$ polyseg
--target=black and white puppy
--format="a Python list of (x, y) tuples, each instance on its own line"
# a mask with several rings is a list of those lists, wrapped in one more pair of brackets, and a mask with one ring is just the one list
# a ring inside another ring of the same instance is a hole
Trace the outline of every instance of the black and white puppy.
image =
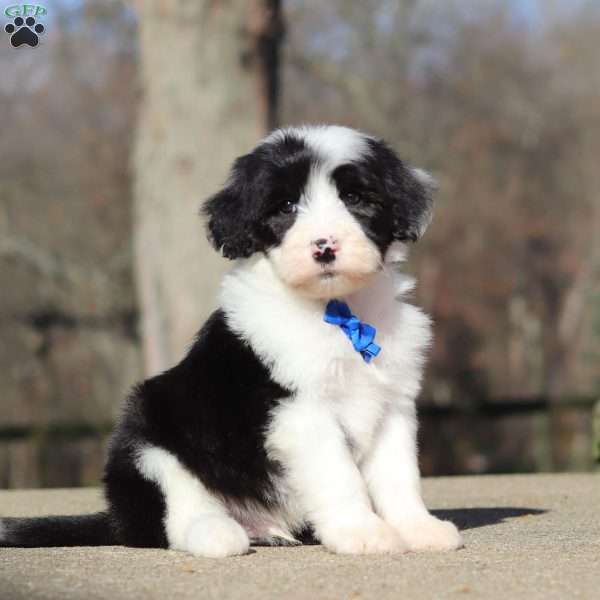
[(250, 543), (279, 545), (296, 544), (310, 533), (334, 553), (374, 553), (455, 549), (462, 543), (455, 525), (430, 516), (421, 498), (417, 460), (415, 403), (430, 335), (429, 317), (401, 298), (412, 282), (398, 272), (397, 263), (404, 258), (404, 242), (417, 240), (428, 225), (432, 212), (431, 179), (423, 172), (408, 168), (383, 141), (337, 125), (279, 129), (235, 162), (227, 185), (205, 204), (210, 240), (226, 257), (238, 260), (221, 287), (220, 308), (207, 321), (186, 357), (177, 366), (138, 385), (128, 400), (112, 440), (105, 477), (108, 512), (85, 516), (26, 519), (5, 518), (0, 521), (0, 546), (123, 545), (171, 548), (202, 556), (222, 557), (247, 553)]

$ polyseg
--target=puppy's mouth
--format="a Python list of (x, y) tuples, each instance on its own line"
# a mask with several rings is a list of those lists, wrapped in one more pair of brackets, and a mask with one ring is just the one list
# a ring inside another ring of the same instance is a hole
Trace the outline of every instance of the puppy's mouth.
[(337, 275), (335, 272), (328, 271), (320, 274), (319, 277), (320, 280), (325, 281), (334, 279)]
[(332, 280), (337, 277), (338, 274), (335, 269), (332, 268), (327, 266), (328, 265), (324, 265), (323, 264), (321, 273), (318, 276), (319, 280), (323, 281), (327, 281)]
[(356, 270), (356, 271), (345, 269), (336, 269), (325, 265), (316, 276), (317, 279), (321, 281), (330, 281), (335, 279), (344, 278), (353, 281), (361, 281), (369, 278), (381, 270), (381, 267), (371, 271)]
[(325, 268), (315, 277), (316, 281), (325, 286), (329, 289), (331, 285), (350, 284), (353, 286), (358, 285), (360, 286), (369, 281), (376, 272), (349, 272), (344, 270), (329, 268)]
[(288, 285), (295, 289), (303, 295), (314, 298), (329, 298), (341, 296), (350, 293), (367, 285), (371, 278), (376, 272), (367, 272), (353, 271), (338, 267), (334, 268), (330, 265), (322, 266), (317, 271), (292, 281), (287, 281)]

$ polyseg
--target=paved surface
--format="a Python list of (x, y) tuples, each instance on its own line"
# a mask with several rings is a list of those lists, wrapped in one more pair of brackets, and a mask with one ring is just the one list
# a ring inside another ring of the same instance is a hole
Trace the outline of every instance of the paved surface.
[[(160, 600), (293, 599), (327, 600), (483, 598), (520, 599), (600, 599), (600, 475), (538, 475), (532, 476), (465, 477), (430, 479), (423, 483), (428, 504), (446, 518), (453, 519), (463, 530), (466, 548), (452, 553), (388, 556), (335, 556), (319, 546), (295, 548), (259, 548), (247, 556), (217, 560), (196, 558), (179, 552), (159, 550), (137, 550), (118, 547), (55, 549), (0, 549), (0, 600), (41, 599), (61, 600), (128, 599)], [(0, 492), (0, 516), (97, 511), (103, 504), (98, 489)]]

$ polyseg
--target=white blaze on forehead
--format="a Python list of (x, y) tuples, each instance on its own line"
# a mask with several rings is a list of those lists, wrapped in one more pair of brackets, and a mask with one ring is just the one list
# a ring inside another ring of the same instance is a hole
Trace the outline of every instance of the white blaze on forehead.
[(293, 135), (303, 140), (309, 148), (313, 150), (320, 159), (327, 163), (330, 168), (345, 163), (357, 160), (369, 153), (367, 141), (369, 136), (353, 129), (341, 126), (318, 125), (316, 126), (309, 126), (291, 127), (277, 130), (265, 138), (264, 142), (276, 142), (280, 140), (286, 135)]
[(346, 217), (350, 217), (350, 215), (339, 198), (337, 189), (335, 185), (328, 175), (328, 170), (320, 166), (311, 169), (301, 200), (299, 218), (311, 215), (313, 219), (324, 221), (330, 226), (334, 225), (338, 219)]
[(303, 137), (306, 143), (324, 160), (332, 165), (337, 165), (357, 160), (368, 153), (368, 148), (366, 136), (352, 129), (340, 126), (308, 127), (303, 133)]

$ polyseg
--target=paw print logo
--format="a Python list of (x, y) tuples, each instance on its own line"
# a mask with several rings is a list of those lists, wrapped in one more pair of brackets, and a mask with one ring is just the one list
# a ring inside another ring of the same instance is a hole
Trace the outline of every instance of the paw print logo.
[(39, 41), (39, 35), (45, 31), (45, 27), (40, 23), (36, 23), (35, 18), (30, 16), (25, 19), (19, 16), (14, 18), (13, 23), (10, 23), (5, 26), (5, 31), (11, 35), (10, 41), (13, 47), (17, 47), (25, 44), (34, 47), (38, 45)]

